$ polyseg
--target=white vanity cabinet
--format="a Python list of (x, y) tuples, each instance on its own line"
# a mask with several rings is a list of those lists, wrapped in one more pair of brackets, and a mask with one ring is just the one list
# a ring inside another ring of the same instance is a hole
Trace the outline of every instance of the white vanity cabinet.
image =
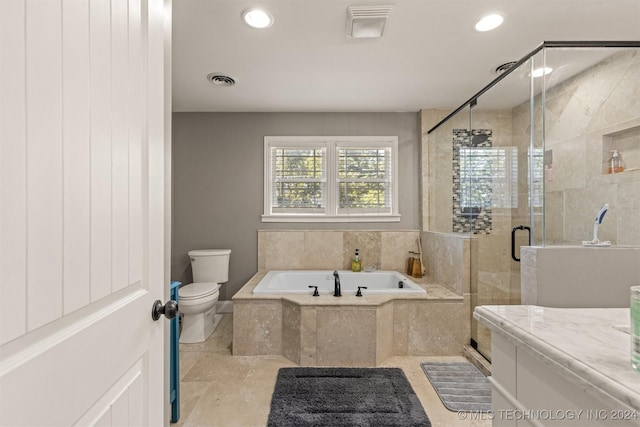
[(629, 322), (629, 309), (565, 309), (530, 306), (479, 306), (473, 316), (492, 330), (492, 394), (493, 426), (640, 426), (640, 373), (633, 370), (630, 364), (630, 336), (622, 330)]

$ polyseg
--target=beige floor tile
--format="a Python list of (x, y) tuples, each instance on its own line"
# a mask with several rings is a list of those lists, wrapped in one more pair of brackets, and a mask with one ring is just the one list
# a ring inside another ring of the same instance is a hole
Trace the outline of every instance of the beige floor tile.
[[(278, 372), (281, 367), (298, 366), (282, 356), (232, 356), (230, 349), (232, 338), (232, 315), (226, 313), (214, 334), (204, 343), (180, 345), (181, 369), (181, 420), (174, 426), (195, 427), (261, 427), (266, 425), (270, 408), (270, 403)], [(393, 357), (386, 360), (382, 366), (401, 368), (410, 382), (434, 427), (487, 427), (491, 425), (491, 421), (487, 419), (478, 420), (469, 415), (462, 421), (457, 413), (445, 409), (419, 364), (425, 361), (464, 361), (463, 356), (440, 356), (438, 357)]]
[(250, 357), (234, 357), (227, 353), (205, 352), (204, 354), (185, 375), (183, 381), (187, 382), (192, 381), (223, 382), (231, 382), (244, 381), (251, 367), (252, 361)]
[(211, 384), (208, 382), (181, 382), (180, 387), (180, 420), (171, 426), (179, 427), (183, 426), (198, 402), (202, 397)]
[(232, 314), (223, 314), (220, 323), (213, 334), (205, 342), (201, 343), (186, 344), (181, 343), (179, 347), (181, 353), (202, 352), (202, 351), (211, 352), (231, 352), (232, 332)]
[(179, 366), (180, 378), (182, 382), (186, 375), (191, 368), (204, 356), (204, 352), (186, 351), (181, 351), (179, 359)]

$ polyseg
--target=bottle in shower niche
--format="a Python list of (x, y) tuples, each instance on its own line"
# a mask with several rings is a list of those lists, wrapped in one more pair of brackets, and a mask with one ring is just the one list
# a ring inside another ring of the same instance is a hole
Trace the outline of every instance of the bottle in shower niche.
[(612, 150), (611, 155), (608, 161), (608, 174), (620, 173), (625, 170), (625, 164), (618, 150)]
[(354, 272), (361, 272), (361, 261), (359, 255), (359, 249), (355, 249), (355, 254), (352, 260), (351, 265), (351, 270)]

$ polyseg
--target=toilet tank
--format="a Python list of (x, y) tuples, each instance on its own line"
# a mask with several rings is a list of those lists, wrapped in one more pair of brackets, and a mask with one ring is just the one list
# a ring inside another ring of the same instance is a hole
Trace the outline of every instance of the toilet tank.
[(194, 250), (187, 252), (191, 262), (194, 283), (203, 282), (224, 283), (228, 281), (229, 260), (231, 251), (230, 249), (206, 249), (204, 250)]

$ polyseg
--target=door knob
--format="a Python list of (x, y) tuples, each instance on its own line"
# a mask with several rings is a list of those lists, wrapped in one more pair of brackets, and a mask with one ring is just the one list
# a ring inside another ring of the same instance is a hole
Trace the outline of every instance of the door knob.
[(157, 321), (162, 314), (169, 320), (174, 318), (178, 313), (178, 304), (175, 300), (170, 300), (165, 304), (163, 305), (161, 300), (156, 300), (153, 305), (152, 310), (152, 320)]

